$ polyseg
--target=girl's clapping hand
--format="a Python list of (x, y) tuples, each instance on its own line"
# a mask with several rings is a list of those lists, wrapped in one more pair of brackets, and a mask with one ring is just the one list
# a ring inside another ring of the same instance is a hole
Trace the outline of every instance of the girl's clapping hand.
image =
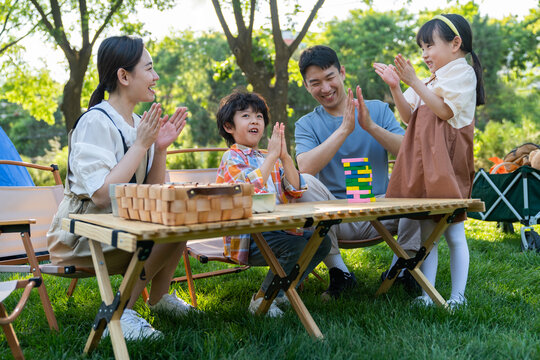
[(388, 65), (381, 63), (374, 63), (373, 66), (375, 71), (390, 88), (394, 88), (398, 87), (400, 83), (400, 79), (396, 71), (396, 68), (392, 65)]
[(414, 68), (409, 60), (404, 58), (400, 53), (395, 58), (394, 62), (396, 66), (395, 68), (398, 75), (401, 80), (407, 85), (411, 86), (414, 81), (418, 79), (415, 72)]

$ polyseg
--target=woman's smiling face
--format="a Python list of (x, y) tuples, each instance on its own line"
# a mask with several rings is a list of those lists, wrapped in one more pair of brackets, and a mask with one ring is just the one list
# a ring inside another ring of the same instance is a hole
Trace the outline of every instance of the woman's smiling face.
[(148, 51), (144, 48), (141, 58), (133, 70), (130, 74), (132, 83), (131, 87), (133, 95), (136, 99), (136, 101), (143, 102), (152, 102), (155, 98), (155, 92), (153, 88), (159, 79), (158, 75), (154, 69), (152, 59)]

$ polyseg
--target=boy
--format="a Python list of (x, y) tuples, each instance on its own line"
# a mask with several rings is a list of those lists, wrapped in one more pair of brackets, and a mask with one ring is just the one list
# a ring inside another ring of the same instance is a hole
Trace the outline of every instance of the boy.
[[(254, 185), (255, 193), (276, 193), (276, 203), (286, 203), (293, 199), (301, 197), (307, 187), (287, 150), (284, 134), (284, 124), (275, 123), (267, 151), (257, 149), (269, 121), (268, 108), (264, 99), (255, 93), (234, 92), (221, 100), (220, 107), (216, 115), (218, 129), (230, 148), (223, 156), (218, 172), (217, 183), (247, 182)], [(311, 236), (312, 232), (280, 231), (263, 232), (264, 237), (286, 273), (289, 274)], [(238, 263), (256, 266), (266, 266), (266, 262), (250, 234), (224, 237), (225, 255)], [(331, 244), (330, 238), (326, 235), (298, 284), (316, 267), (329, 252)], [(253, 295), (248, 309), (251, 313), (255, 313), (262, 301), (274, 275), (270, 269), (258, 292)], [(277, 305), (288, 303), (281, 291), (272, 304), (267, 314), (271, 317), (280, 317), (283, 313)]]

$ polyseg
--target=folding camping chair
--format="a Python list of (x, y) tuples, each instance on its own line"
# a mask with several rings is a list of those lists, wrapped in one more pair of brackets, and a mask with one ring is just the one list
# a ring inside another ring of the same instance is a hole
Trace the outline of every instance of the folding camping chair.
[[(84, 271), (84, 276), (92, 276), (81, 269), (77, 269), (73, 266), (58, 266), (47, 263), (38, 263), (49, 259), (47, 248), (46, 235), (59, 204), (63, 197), (63, 187), (57, 165), (44, 166), (23, 162), (4, 160), (0, 160), (2, 166), (8, 165), (28, 167), (51, 172), (56, 185), (50, 186), (0, 186), (0, 198), (2, 202), (0, 206), (0, 273), (31, 273), (33, 277), (41, 279), (43, 274), (62, 276), (74, 276), (78, 272)], [(50, 328), (58, 330), (57, 322), (45, 286), (40, 286), (38, 290)], [(73, 292), (77, 279), (73, 279), (68, 290), (68, 297)]]
[(540, 217), (540, 171), (528, 166), (522, 166), (512, 173), (504, 174), (488, 174), (484, 169), (480, 169), (475, 175), (473, 183), (472, 198), (479, 198), (485, 203), (487, 211), (483, 212), (469, 212), (468, 217), (486, 221), (511, 222), (519, 222), (524, 225), (521, 229), (521, 250), (535, 249), (540, 252), (540, 237), (534, 230), (532, 226), (537, 224)]
[[(8, 344), (15, 359), (24, 359), (24, 356), (12, 324), (16, 318), (20, 315), (26, 304), (26, 303), (30, 296), (31, 290), (35, 287), (39, 288), (42, 284), (42, 278), (30, 278), (32, 279), (21, 280), (17, 280), (0, 282), (0, 324), (2, 327), (6, 337)], [(10, 315), (9, 316), (3, 302), (9, 296), (16, 290), (24, 288), (23, 294), (21, 296), (19, 301)]]
[[(40, 265), (39, 261), (48, 260), (49, 256), (47, 251), (46, 234), (63, 194), (63, 188), (56, 164), (49, 167), (8, 160), (0, 160), (0, 164), (30, 167), (52, 172), (56, 185), (52, 186), (0, 186), (0, 197), (2, 201), (0, 208), (0, 272), (19, 273), (32, 273), (34, 278), (41, 279), (44, 272), (54, 272), (59, 270), (50, 265)], [(58, 325), (45, 286), (40, 286), (38, 290), (49, 325), (51, 329), (58, 330)], [(35, 237), (30, 238), (31, 228)]]

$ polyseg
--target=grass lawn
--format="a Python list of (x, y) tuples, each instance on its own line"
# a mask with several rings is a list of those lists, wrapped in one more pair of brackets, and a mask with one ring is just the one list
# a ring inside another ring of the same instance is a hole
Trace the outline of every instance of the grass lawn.
[[(370, 248), (341, 251), (360, 284), (344, 298), (330, 303), (321, 302), (319, 296), (327, 286), (311, 276), (300, 295), (325, 337), (321, 342), (311, 339), (291, 308), (281, 319), (270, 319), (253, 316), (247, 313), (250, 297), (258, 288), (265, 274), (266, 268), (253, 268), (243, 273), (195, 281), (199, 305), (203, 313), (195, 313), (178, 320), (153, 315), (140, 300), (135, 309), (166, 335), (164, 339), (157, 341), (129, 342), (128, 349), (132, 359), (424, 359), (540, 359), (540, 253), (520, 251), (519, 225), (515, 224), (516, 234), (503, 234), (494, 223), (470, 220), (465, 224), (471, 260), (467, 290), (468, 306), (453, 313), (437, 307), (422, 308), (411, 306), (412, 296), (396, 285), (386, 295), (376, 298), (374, 294), (378, 287), (380, 274), (389, 265), (392, 255), (385, 243)], [(82, 357), (82, 351), (101, 300), (95, 279), (81, 279), (73, 297), (68, 298), (64, 295), (70, 281), (45, 275), (45, 281), (60, 328), (60, 334), (50, 332), (36, 290), (21, 316), (15, 321), (14, 326), (27, 359), (108, 359), (114, 357), (109, 338), (104, 340), (90, 357)], [(450, 293), (449, 251), (443, 240), (439, 247), (439, 265), (437, 289), (447, 299)], [(202, 264), (192, 261), (194, 272), (201, 272), (213, 268), (224, 268), (222, 264)], [(0, 358), (9, 359), (11, 354), (3, 333), (0, 337)], [(173, 286), (182, 298), (189, 300), (186, 283)], [(9, 312), (19, 296), (13, 295), (5, 302)], [(328, 280), (328, 270), (321, 265), (318, 271)], [(121, 278), (113, 277), (113, 286), (119, 286)], [(178, 275), (183, 274), (183, 264), (179, 264)]]

